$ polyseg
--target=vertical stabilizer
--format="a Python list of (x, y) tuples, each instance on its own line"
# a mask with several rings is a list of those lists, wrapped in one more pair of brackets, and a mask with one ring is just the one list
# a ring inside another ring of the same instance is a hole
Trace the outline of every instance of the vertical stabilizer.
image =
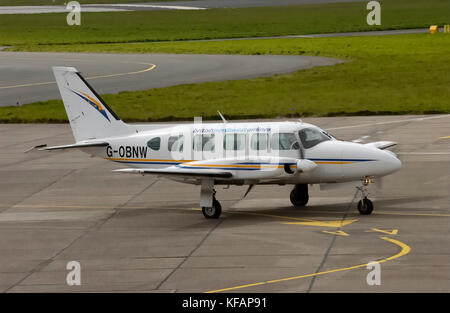
[(65, 108), (73, 133), (74, 137), (77, 142), (85, 140), (96, 139), (124, 135), (130, 132), (128, 125), (122, 122), (119, 118), (108, 106), (75, 68), (71, 67), (52, 67), (56, 80)]

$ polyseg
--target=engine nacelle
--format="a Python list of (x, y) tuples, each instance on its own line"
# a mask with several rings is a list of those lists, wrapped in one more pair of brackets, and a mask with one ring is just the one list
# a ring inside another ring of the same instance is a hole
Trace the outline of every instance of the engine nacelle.
[(309, 172), (314, 170), (317, 166), (318, 165), (314, 162), (306, 159), (299, 159), (297, 162), (296, 167), (298, 172)]

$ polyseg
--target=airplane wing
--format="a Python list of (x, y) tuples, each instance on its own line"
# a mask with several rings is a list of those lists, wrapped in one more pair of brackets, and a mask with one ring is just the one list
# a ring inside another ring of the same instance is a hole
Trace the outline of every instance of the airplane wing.
[(288, 176), (293, 174), (312, 170), (317, 166), (314, 162), (302, 159), (300, 163), (298, 159), (284, 157), (280, 158), (270, 157), (259, 157), (250, 159), (246, 158), (229, 158), (197, 161), (185, 162), (179, 165), (156, 169), (152, 168), (130, 168), (115, 170), (123, 173), (150, 174), (154, 175), (203, 179), (209, 178), (234, 179), (248, 179), (259, 180), (270, 179)]
[(383, 150), (393, 146), (397, 145), (397, 143), (392, 141), (380, 141), (376, 142), (373, 142), (365, 144), (365, 146), (374, 147)]
[(138, 169), (134, 168), (132, 169), (130, 168), (114, 170), (116, 172), (127, 173), (131, 173), (145, 175), (147, 174), (152, 175), (169, 176), (173, 176), (193, 178), (230, 178), (234, 175), (230, 172), (218, 170), (207, 170), (185, 169), (177, 167), (169, 167), (162, 169), (148, 169), (142, 168)]

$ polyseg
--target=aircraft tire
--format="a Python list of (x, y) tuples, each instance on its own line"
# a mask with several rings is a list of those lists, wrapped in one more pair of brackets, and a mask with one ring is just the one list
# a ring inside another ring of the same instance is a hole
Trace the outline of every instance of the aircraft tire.
[(374, 207), (372, 201), (367, 198), (363, 198), (365, 199), (359, 201), (358, 204), (358, 210), (361, 215), (370, 215), (372, 212)]
[(202, 212), (205, 218), (210, 219), (216, 219), (220, 217), (221, 213), (221, 205), (219, 201), (217, 201), (214, 197), (213, 202), (213, 206), (211, 207), (202, 207)]
[(306, 184), (299, 184), (295, 186), (295, 188), (291, 191), (290, 196), (290, 200), (292, 204), (296, 207), (303, 207), (309, 202), (308, 185)]

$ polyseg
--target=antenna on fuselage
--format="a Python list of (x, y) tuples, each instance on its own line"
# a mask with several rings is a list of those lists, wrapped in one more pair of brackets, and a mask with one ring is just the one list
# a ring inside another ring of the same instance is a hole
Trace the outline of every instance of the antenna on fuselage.
[(228, 123), (228, 122), (221, 113), (220, 111), (217, 111), (219, 115), (223, 121), (224, 123)]

